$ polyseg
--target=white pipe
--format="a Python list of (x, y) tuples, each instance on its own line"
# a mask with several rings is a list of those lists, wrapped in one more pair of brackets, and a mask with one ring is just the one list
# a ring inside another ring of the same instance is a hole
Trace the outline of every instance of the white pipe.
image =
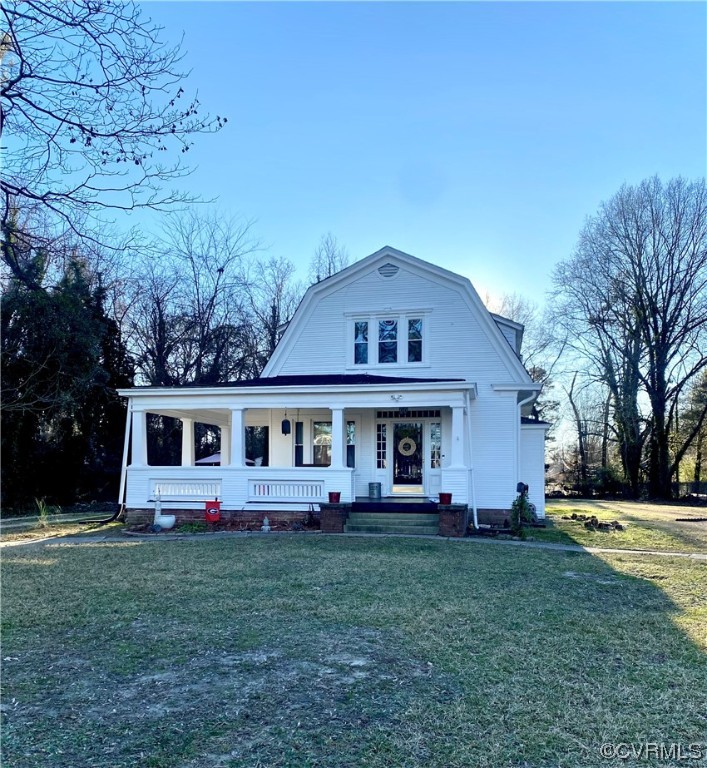
[(479, 528), (476, 502), (475, 487), (475, 476), (473, 462), (473, 449), (472, 432), (471, 409), (471, 399), (468, 390), (465, 395), (466, 403), (467, 431), (467, 443), (469, 458), (470, 469), (468, 470), (471, 474), (471, 482), (467, 481), (467, 487), (471, 486), (471, 498), (472, 504), (473, 522), (475, 530)]

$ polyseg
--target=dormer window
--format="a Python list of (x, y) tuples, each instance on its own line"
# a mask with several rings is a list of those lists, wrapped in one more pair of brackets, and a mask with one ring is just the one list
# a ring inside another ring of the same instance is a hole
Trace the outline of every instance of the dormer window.
[[(426, 356), (424, 339), (425, 335), (425, 320), (422, 313), (372, 317), (366, 319), (352, 319), (353, 366), (371, 366), (424, 364)], [(369, 331), (374, 337), (369, 339)]]

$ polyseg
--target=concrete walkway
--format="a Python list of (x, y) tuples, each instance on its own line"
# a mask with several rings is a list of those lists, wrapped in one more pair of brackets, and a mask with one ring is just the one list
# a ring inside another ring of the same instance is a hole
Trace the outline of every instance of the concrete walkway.
[[(224, 531), (211, 533), (191, 534), (164, 534), (116, 533), (96, 534), (88, 536), (53, 536), (25, 541), (0, 542), (0, 549), (16, 547), (43, 546), (47, 545), (62, 546), (76, 546), (90, 544), (112, 544), (132, 541), (144, 543), (151, 542), (195, 541), (233, 538), (238, 537), (320, 536), (322, 532), (239, 532)], [(485, 546), (504, 546), (565, 552), (573, 552), (591, 554), (622, 554), (673, 557), (707, 561), (707, 553), (693, 553), (653, 550), (587, 547), (546, 542), (503, 540), (481, 537), (447, 538), (401, 534), (349, 533), (347, 534), (326, 534), (327, 537), (370, 538), (409, 538), (413, 539)]]

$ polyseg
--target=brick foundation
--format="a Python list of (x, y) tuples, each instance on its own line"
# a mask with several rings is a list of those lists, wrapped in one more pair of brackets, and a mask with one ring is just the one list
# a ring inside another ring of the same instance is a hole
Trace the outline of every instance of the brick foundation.
[(345, 524), (351, 509), (351, 504), (320, 504), (321, 513), (320, 514), (322, 533), (343, 533)]
[(438, 535), (446, 537), (461, 537), (465, 536), (468, 524), (469, 510), (467, 506), (460, 504), (442, 505), (438, 505), (439, 521), (439, 526)]
[(478, 508), (477, 513), (478, 522), (481, 524), (491, 525), (495, 527), (509, 527), (511, 514), (509, 510), (500, 509)]
[[(290, 530), (296, 523), (299, 527), (306, 525), (310, 529), (318, 527), (319, 518), (318, 513), (312, 513), (304, 511), (270, 511), (266, 509), (258, 510), (222, 510), (220, 522), (207, 525), (215, 529), (221, 526), (237, 530), (245, 530), (258, 531), (263, 524), (263, 519), (267, 516), (273, 530)], [(206, 522), (204, 508), (196, 509), (170, 509), (163, 506), (162, 514), (175, 515), (176, 519), (175, 529), (181, 524), (193, 522)], [(153, 523), (154, 509), (127, 509), (126, 514), (126, 523), (129, 527)]]

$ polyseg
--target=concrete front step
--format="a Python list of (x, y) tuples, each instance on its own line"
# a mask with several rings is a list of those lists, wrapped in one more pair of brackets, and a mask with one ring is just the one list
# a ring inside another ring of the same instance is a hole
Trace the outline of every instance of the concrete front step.
[(395, 513), (350, 513), (348, 519), (348, 523), (362, 523), (373, 524), (394, 525), (401, 523), (409, 525), (420, 524), (424, 524), (428, 525), (439, 524), (439, 514), (428, 514), (406, 513), (399, 514)]
[(360, 525), (347, 523), (344, 527), (345, 533), (370, 533), (393, 534), (433, 535), (438, 535), (438, 526), (404, 526)]
[(344, 527), (345, 532), (376, 533), (399, 533), (425, 535), (437, 535), (439, 526), (439, 514), (422, 514), (408, 513), (404, 514), (386, 513), (351, 513)]

